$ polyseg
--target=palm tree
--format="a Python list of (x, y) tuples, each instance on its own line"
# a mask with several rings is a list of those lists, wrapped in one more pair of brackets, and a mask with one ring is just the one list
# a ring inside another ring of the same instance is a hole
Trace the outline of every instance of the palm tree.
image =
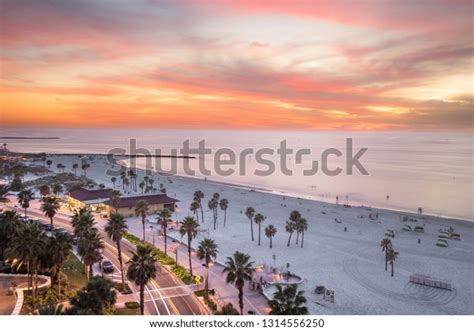
[(296, 224), (296, 230), (298, 234), (301, 233), (301, 248), (303, 248), (304, 240), (304, 234), (305, 232), (308, 228), (308, 224), (306, 219), (304, 218), (300, 218)]
[(198, 232), (199, 223), (192, 217), (187, 216), (180, 223), (180, 227), (179, 232), (181, 234), (181, 238), (182, 237), (187, 234), (189, 265), (189, 267), (191, 276), (193, 276), (192, 265), (191, 256), (192, 246), (191, 248), (192, 239), (196, 237)]
[(75, 162), (72, 166), (73, 171), (75, 176), (77, 175), (78, 164), (76, 163)]
[(0, 257), (3, 265), (5, 264), (5, 257), (4, 259), (5, 250), (14, 240), (17, 227), (17, 215), (16, 211), (7, 210), (0, 214), (0, 243), (1, 253)]
[(199, 222), (199, 215), (198, 211), (200, 207), (199, 203), (195, 201), (193, 201), (190, 206), (190, 212), (191, 210), (196, 217)]
[(116, 177), (111, 177), (111, 181), (113, 185), (114, 190), (116, 186), (117, 177), (116, 179)]
[(46, 163), (48, 167), (49, 169), (52, 164), (53, 163), (51, 159), (50, 161), (49, 158), (46, 162)]
[(254, 217), (254, 221), (258, 226), (258, 244), (260, 247), (261, 239), (261, 225), (264, 221), (266, 218), (265, 216), (259, 213), (256, 213)]
[(121, 192), (117, 190), (112, 190), (109, 195), (109, 197), (110, 201), (116, 212), (118, 211), (118, 208), (121, 196), (122, 196)]
[(250, 207), (248, 207), (245, 212), (245, 214), (250, 221), (251, 234), (251, 238), (253, 242), (254, 241), (253, 224), (253, 219), (255, 212), (254, 208)]
[(228, 257), (223, 272), (227, 272), (226, 282), (234, 284), (238, 290), (239, 294), (239, 306), (241, 315), (243, 315), (243, 289), (246, 281), (251, 282), (254, 271), (253, 262), (249, 262), (250, 256), (241, 252), (236, 251), (232, 257)]
[(54, 196), (47, 196), (42, 199), (42, 204), (40, 208), (43, 213), (50, 219), (51, 225), (52, 227), (53, 225), (53, 219), (57, 212), (60, 208), (60, 204), (58, 198)]
[(139, 186), (140, 190), (141, 188), (141, 192), (143, 195), (145, 186), (146, 185), (144, 181), (141, 181), (138, 186)]
[(197, 257), (200, 259), (205, 261), (206, 274), (205, 277), (205, 292), (207, 296), (209, 287), (209, 273), (208, 268), (209, 270), (209, 264), (214, 260), (215, 260), (218, 252), (217, 245), (214, 240), (210, 239), (203, 239), (199, 244), (197, 251)]
[(61, 272), (60, 272), (62, 264), (67, 260), (72, 249), (72, 241), (68, 234), (59, 232), (55, 232), (53, 236), (50, 237), (47, 243), (46, 252), (45, 257), (51, 266), (50, 268), (52, 277), (53, 280), (57, 280), (58, 284), (58, 297), (60, 294), (60, 280)]
[(23, 209), (24, 207), (25, 214), (25, 218), (27, 215), (27, 209), (28, 209), (30, 205), (30, 201), (34, 199), (34, 195), (32, 191), (28, 189), (23, 189), (25, 190), (20, 191), (17, 196), (18, 203), (20, 204)]
[(168, 223), (172, 215), (172, 213), (169, 209), (165, 208), (157, 212), (158, 216), (157, 221), (158, 219), (158, 223), (161, 226), (164, 238), (164, 252), (166, 256), (167, 254), (167, 231)]
[(382, 252), (385, 252), (385, 271), (387, 271), (388, 267), (388, 252), (392, 247), (391, 239), (385, 238), (381, 241), (380, 245), (382, 248)]
[[(289, 234), (289, 237), (287, 245), (289, 247), (291, 239), (291, 237), (294, 231), (297, 230), (297, 225), (301, 218), (301, 214), (297, 211), (295, 210), (290, 213), (290, 215), (289, 219), (286, 224), (285, 229)], [(298, 232), (297, 235), (299, 234)]]
[(265, 228), (265, 233), (266, 237), (270, 239), (270, 250), (272, 247), (272, 240), (276, 233), (277, 233), (277, 229), (271, 224)]
[[(40, 252), (43, 252), (46, 246), (46, 236), (39, 226), (33, 222), (29, 224), (25, 224), (17, 228), (17, 232), (14, 240), (12, 249), (13, 253), (22, 263), (26, 263), (27, 267), (28, 283), (28, 290), (30, 290), (32, 283), (32, 268), (36, 270), (39, 260)], [(37, 291), (33, 291), (33, 295), (34, 297)]]
[(287, 247), (291, 246), (290, 245), (292, 235), (295, 230), (295, 224), (289, 220), (288, 220), (285, 225), (285, 229), (289, 234), (288, 242), (287, 243)]
[(304, 291), (297, 291), (298, 286), (295, 284), (282, 287), (281, 285), (277, 285), (277, 291), (273, 294), (273, 299), (268, 302), (271, 308), (270, 315), (305, 315), (309, 313), (307, 307), (303, 306), (307, 301), (303, 294), (304, 294)]
[(74, 213), (71, 219), (71, 224), (74, 230), (74, 235), (80, 238), (87, 232), (93, 228), (95, 224), (95, 220), (89, 208), (83, 207), (78, 210), (74, 211)]
[(148, 209), (148, 204), (145, 200), (141, 199), (142, 200), (137, 201), (135, 205), (135, 214), (136, 216), (140, 216), (141, 218), (143, 230), (143, 241), (145, 241), (145, 220), (147, 215)]
[(123, 233), (127, 230), (126, 222), (124, 218), (121, 214), (115, 213), (111, 213), (109, 216), (108, 221), (104, 229), (108, 236), (110, 238), (116, 243), (121, 273), (123, 286), (125, 285), (124, 278), (123, 266), (121, 248), (121, 242)]
[(228, 205), (229, 203), (227, 199), (223, 198), (224, 199), (221, 199), (219, 203), (221, 210), (225, 211), (224, 212), (224, 224), (223, 222), (224, 228), (226, 225), (226, 212), (228, 208)]
[(201, 221), (203, 224), (204, 220), (203, 213), (202, 200), (204, 197), (204, 193), (202, 191), (198, 190), (199, 191), (195, 191), (194, 196), (194, 201), (198, 203), (200, 207), (201, 211)]
[(39, 187), (40, 194), (44, 197), (50, 194), (50, 187), (47, 185), (43, 185)]
[(391, 266), (391, 275), (393, 278), (394, 274), (394, 263), (397, 258), (399, 254), (399, 252), (397, 252), (392, 248), (390, 248), (387, 253), (387, 259)]
[(218, 199), (217, 201), (214, 197), (208, 202), (208, 206), (211, 211), (212, 211), (213, 217), (213, 229), (216, 230), (217, 216), (217, 208), (219, 204)]
[(88, 272), (85, 273), (88, 279), (93, 276), (93, 264), (98, 262), (102, 260), (102, 256), (101, 251), (104, 247), (101, 236), (100, 236), (94, 227), (86, 232), (79, 238), (78, 243), (78, 254), (81, 256), (85, 266), (85, 268), (88, 268)]
[(152, 279), (156, 277), (156, 268), (155, 261), (151, 254), (152, 247), (139, 245), (136, 248), (136, 253), (134, 253), (130, 261), (127, 261), (130, 265), (127, 272), (127, 276), (130, 280), (134, 281), (136, 285), (140, 286), (140, 311), (143, 316), (144, 314), (144, 288), (151, 278)]
[(53, 193), (57, 196), (61, 193), (63, 192), (63, 188), (61, 184), (57, 184), (53, 186)]

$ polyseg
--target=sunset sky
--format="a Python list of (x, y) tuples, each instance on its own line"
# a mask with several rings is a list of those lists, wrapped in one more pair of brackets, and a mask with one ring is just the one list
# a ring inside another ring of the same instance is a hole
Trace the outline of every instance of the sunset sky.
[(137, 127), (332, 130), (470, 130), (472, 126), (473, 104), (473, 2), (451, 0), (397, 1), (237, 0), (174, 0), (48, 1), (0, 0), (0, 45), (0, 126), (62, 127)]

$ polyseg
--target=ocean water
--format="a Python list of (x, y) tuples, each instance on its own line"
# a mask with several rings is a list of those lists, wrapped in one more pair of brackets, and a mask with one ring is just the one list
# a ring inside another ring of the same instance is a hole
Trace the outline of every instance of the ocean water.
[[(122, 148), (130, 154), (130, 139), (136, 139), (138, 148), (146, 148), (153, 154), (157, 148), (163, 154), (171, 154), (173, 148), (180, 149), (187, 139), (191, 148), (196, 148), (202, 139), (213, 154), (205, 156), (204, 166), (212, 171), (210, 175), (197, 172), (194, 176), (306, 198), (331, 202), (347, 203), (416, 212), (421, 207), (424, 213), (470, 220), (474, 220), (473, 205), (473, 136), (467, 133), (344, 132), (247, 131), (217, 130), (112, 129), (68, 129), (2, 128), (0, 136), (20, 136), (33, 137), (56, 136), (59, 140), (39, 140), (1, 139), (0, 143), (7, 143), (10, 150), (30, 152), (73, 153), (106, 153), (115, 148)], [(242, 157), (246, 170), (243, 175), (239, 173), (241, 166), (222, 166), (223, 170), (231, 168), (236, 171), (230, 176), (219, 175), (214, 170), (215, 152), (223, 147), (233, 151), (238, 159), (241, 152), (247, 148), (253, 148), (253, 154)], [(352, 138), (355, 154), (361, 148), (368, 148), (359, 160), (369, 174), (364, 176), (355, 167), (352, 175), (346, 174), (346, 140)], [(305, 155), (299, 164), (294, 154), (285, 157), (287, 168), (293, 170), (291, 176), (280, 171), (280, 156), (277, 151), (283, 139), (295, 154), (298, 149), (310, 149), (311, 155)], [(341, 167), (344, 171), (336, 176), (328, 176), (321, 171), (321, 153), (328, 148), (338, 148), (343, 154), (340, 158), (333, 155), (328, 158), (328, 168)], [(263, 148), (274, 150), (274, 155), (264, 155), (265, 159), (271, 160), (276, 166), (276, 170), (269, 176), (257, 176), (254, 171), (268, 168), (256, 161), (255, 152)], [(314, 160), (319, 161), (319, 171), (313, 176), (303, 176), (303, 169), (311, 169)], [(137, 159), (137, 166), (157, 168), (156, 160)], [(171, 171), (173, 164), (171, 159), (160, 159), (160, 171)], [(182, 160), (177, 160), (176, 173), (186, 176)], [(198, 159), (189, 160), (189, 168), (199, 170)]]

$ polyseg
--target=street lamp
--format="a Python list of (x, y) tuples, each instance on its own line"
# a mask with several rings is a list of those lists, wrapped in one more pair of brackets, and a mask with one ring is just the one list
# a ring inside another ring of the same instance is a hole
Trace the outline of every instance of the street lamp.
[(152, 241), (154, 248), (155, 246), (155, 234), (154, 227), (155, 226), (151, 225), (149, 226), (152, 233)]

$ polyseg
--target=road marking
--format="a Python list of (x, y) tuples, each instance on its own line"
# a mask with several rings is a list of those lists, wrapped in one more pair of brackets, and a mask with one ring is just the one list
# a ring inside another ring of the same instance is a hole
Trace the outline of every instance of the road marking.
[[(156, 300), (150, 300), (152, 301), (154, 306), (156, 310), (158, 315), (161, 315), (159, 311), (158, 307), (155, 301)], [(145, 287), (151, 298), (154, 298), (151, 293), (148, 287), (148, 286), (145, 285)], [(168, 312), (169, 314), (169, 311)]]

